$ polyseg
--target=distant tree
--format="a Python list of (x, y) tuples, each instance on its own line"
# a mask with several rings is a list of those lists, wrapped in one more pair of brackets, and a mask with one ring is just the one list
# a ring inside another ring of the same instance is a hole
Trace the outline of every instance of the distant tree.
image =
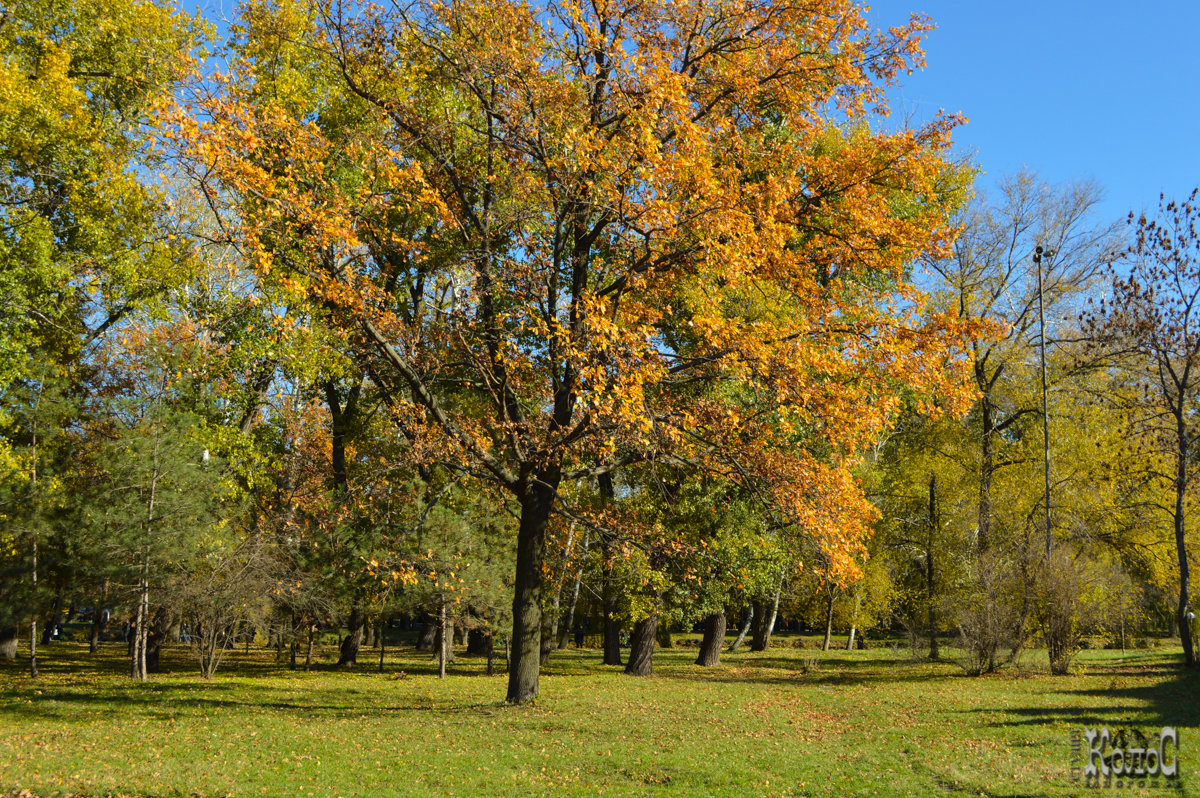
[[(119, 327), (135, 309), (179, 283), (192, 269), (187, 245), (167, 232), (170, 215), (162, 193), (144, 178), (154, 159), (149, 132), (154, 107), (192, 64), (192, 54), (204, 34), (199, 21), (162, 3), (121, 0), (99, 4), (74, 0), (30, 0), (7, 4), (0, 19), (0, 425), (0, 477), (16, 492), (20, 483), (42, 496), (57, 484), (50, 472), (39, 473), (47, 448), (39, 445), (72, 419), (47, 415), (41, 402), (54, 395), (77, 400), (89, 387), (87, 360), (98, 342)], [(70, 560), (64, 547), (48, 546), (50, 530), (26, 525), (18, 543), (7, 530), (0, 533), (0, 567), (7, 571), (13, 557), (25, 560), (24, 574), (32, 583), (41, 574), (52, 577), (54, 605), (60, 604), (69, 581), (59, 565)], [(0, 642), (11, 629), (11, 607), (0, 609)], [(28, 502), (25, 509), (48, 508), (54, 502)], [(35, 615), (39, 590), (27, 591)], [(7, 589), (0, 604), (10, 604)]]
[(1010, 450), (1010, 444), (1021, 442), (1018, 426), (1034, 422), (1040, 409), (1040, 393), (1033, 388), (1031, 360), (1037, 353), (1039, 330), (1038, 303), (1039, 285), (1032, 255), (1039, 244), (1056, 253), (1043, 262), (1042, 288), (1050, 346), (1075, 334), (1075, 315), (1106, 260), (1116, 251), (1116, 224), (1097, 223), (1092, 215), (1103, 194), (1099, 186), (1084, 181), (1055, 187), (1024, 171), (1000, 179), (995, 199), (982, 194), (961, 216), (962, 231), (954, 245), (953, 257), (932, 264), (938, 279), (936, 289), (947, 307), (966, 319), (986, 320), (999, 324), (998, 333), (978, 338), (971, 347), (972, 370), (979, 397), (969, 422), (978, 446), (977, 546), (982, 552), (993, 543), (994, 506), (993, 493), (999, 472), (1023, 461), (1024, 452)]
[(1126, 371), (1139, 389), (1131, 393), (1130, 433), (1139, 435), (1160, 457), (1164, 468), (1156, 476), (1174, 499), (1167, 509), (1173, 522), (1179, 585), (1176, 620), (1187, 666), (1198, 664), (1190, 623), (1190, 555), (1186, 540), (1189, 492), (1194, 485), (1196, 473), (1192, 466), (1200, 439), (1200, 218), (1196, 190), (1184, 201), (1170, 201), (1162, 197), (1155, 217), (1129, 215), (1135, 236), (1126, 258), (1109, 268), (1110, 295), (1088, 309), (1084, 320), (1096, 347), (1110, 358), (1109, 363)]
[[(236, 533), (224, 527), (221, 509), (222, 471), (206, 449), (198, 417), (171, 404), (171, 390), (178, 375), (168, 353), (143, 352), (155, 338), (151, 335), (131, 347), (140, 353), (134, 375), (142, 390), (113, 398), (108, 404), (109, 414), (104, 431), (108, 437), (96, 455), (104, 466), (90, 499), (88, 514), (123, 589), (132, 595), (134, 607), (133, 639), (131, 672), (134, 679), (143, 680), (157, 667), (157, 654), (167, 630), (170, 606), (166, 595), (172, 576), (196, 569), (198, 560), (217, 551), (223, 539)], [(152, 595), (159, 600), (152, 615)]]

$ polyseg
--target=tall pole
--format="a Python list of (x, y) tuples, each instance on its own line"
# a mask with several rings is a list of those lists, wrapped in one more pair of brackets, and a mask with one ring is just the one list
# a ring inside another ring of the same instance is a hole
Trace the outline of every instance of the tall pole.
[(1054, 250), (1044, 250), (1042, 246), (1037, 245), (1033, 259), (1036, 266), (1038, 291), (1040, 370), (1042, 399), (1043, 435), (1044, 483), (1045, 494), (1044, 499), (1046, 538), (1046, 554), (1049, 559), (1052, 546), (1052, 536), (1050, 502), (1051, 497), (1050, 478), (1048, 400), (1046, 362), (1046, 332), (1044, 311), (1042, 267), (1043, 255), (1049, 262), (1054, 256)]

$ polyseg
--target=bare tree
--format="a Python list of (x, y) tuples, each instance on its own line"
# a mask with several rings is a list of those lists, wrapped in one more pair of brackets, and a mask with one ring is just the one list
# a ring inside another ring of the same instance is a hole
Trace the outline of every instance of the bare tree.
[(1017, 462), (1003, 453), (1003, 435), (1024, 417), (1040, 411), (1039, 404), (1017, 397), (1008, 384), (1023, 369), (1039, 343), (1038, 304), (1039, 285), (1033, 255), (1039, 244), (1056, 253), (1042, 262), (1042, 293), (1047, 319), (1048, 343), (1054, 345), (1075, 337), (1074, 323), (1083, 295), (1116, 250), (1118, 224), (1095, 224), (1091, 216), (1103, 193), (1094, 182), (1077, 182), (1055, 187), (1024, 171), (998, 181), (998, 198), (990, 203), (985, 196), (968, 208), (959, 220), (963, 228), (950, 259), (933, 264), (941, 289), (963, 318), (993, 320), (1004, 326), (999, 336), (973, 343), (974, 375), (980, 397), (976, 410), (980, 449), (977, 545), (981, 552), (992, 543), (992, 484), (996, 471)]
[(1161, 198), (1156, 218), (1128, 218), (1136, 236), (1125, 260), (1109, 267), (1106, 275), (1111, 281), (1111, 296), (1084, 315), (1084, 325), (1096, 347), (1134, 383), (1129, 398), (1131, 431), (1158, 453), (1165, 467), (1157, 476), (1170, 488), (1173, 501), (1164, 507), (1172, 519), (1179, 572), (1179, 593), (1176, 618), (1187, 666), (1197, 665), (1189, 619), (1190, 576), (1186, 539), (1186, 495), (1194, 476), (1187, 466), (1196, 453), (1200, 407), (1200, 235), (1196, 189), (1184, 203)]

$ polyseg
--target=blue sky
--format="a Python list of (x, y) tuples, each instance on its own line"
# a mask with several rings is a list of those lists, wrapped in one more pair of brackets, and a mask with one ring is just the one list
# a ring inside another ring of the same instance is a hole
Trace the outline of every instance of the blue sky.
[(868, 21), (875, 28), (904, 23), (912, 11), (929, 15), (939, 27), (926, 39), (927, 68), (904, 79), (893, 106), (893, 117), (913, 116), (914, 122), (932, 117), (939, 109), (963, 112), (970, 121), (954, 136), (959, 150), (974, 153), (986, 174), (980, 180), (985, 189), (991, 178), (1026, 166), (1053, 182), (1092, 177), (1106, 190), (1106, 200), (1098, 212), (1108, 218), (1121, 218), (1131, 210), (1154, 210), (1160, 192), (1183, 197), (1200, 182), (1200, 0), (1161, 0), (1155, 2), (988, 0), (871, 0)]

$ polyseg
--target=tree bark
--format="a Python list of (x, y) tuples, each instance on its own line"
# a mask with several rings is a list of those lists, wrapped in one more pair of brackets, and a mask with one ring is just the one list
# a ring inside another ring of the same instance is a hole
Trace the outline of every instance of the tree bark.
[(338, 666), (354, 666), (357, 662), (357, 655), (361, 646), (366, 622), (364, 612), (357, 606), (353, 606), (347, 625), (349, 632), (341, 643), (339, 659), (337, 663)]
[(730, 652), (737, 651), (743, 643), (753, 624), (755, 613), (754, 604), (750, 603), (747, 607), (744, 620), (738, 635), (729, 648)]
[(658, 614), (654, 613), (635, 624), (631, 637), (629, 660), (625, 668), (625, 674), (639, 676), (647, 676), (652, 675), (652, 659), (656, 640), (658, 623)]
[(751, 651), (759, 652), (767, 650), (776, 620), (781, 593), (781, 587), (775, 593), (770, 605), (766, 602), (758, 602), (755, 611), (756, 617), (752, 636)]
[(706, 617), (704, 628), (704, 633), (699, 653), (695, 664), (708, 667), (720, 666), (720, 654), (723, 646), (727, 623), (725, 612), (719, 612)]
[(521, 499), (521, 515), (518, 531), (516, 573), (513, 607), (513, 623), (507, 701), (513, 704), (528, 704), (537, 698), (542, 628), (541, 604), (543, 584), (543, 564), (547, 526), (561, 475), (557, 467), (546, 471), (537, 471)]
[(765, 627), (765, 637), (763, 647), (763, 651), (769, 646), (770, 642), (778, 616), (778, 612), (781, 596), (783, 581), (781, 577), (780, 586), (776, 589), (771, 606), (770, 614)]

